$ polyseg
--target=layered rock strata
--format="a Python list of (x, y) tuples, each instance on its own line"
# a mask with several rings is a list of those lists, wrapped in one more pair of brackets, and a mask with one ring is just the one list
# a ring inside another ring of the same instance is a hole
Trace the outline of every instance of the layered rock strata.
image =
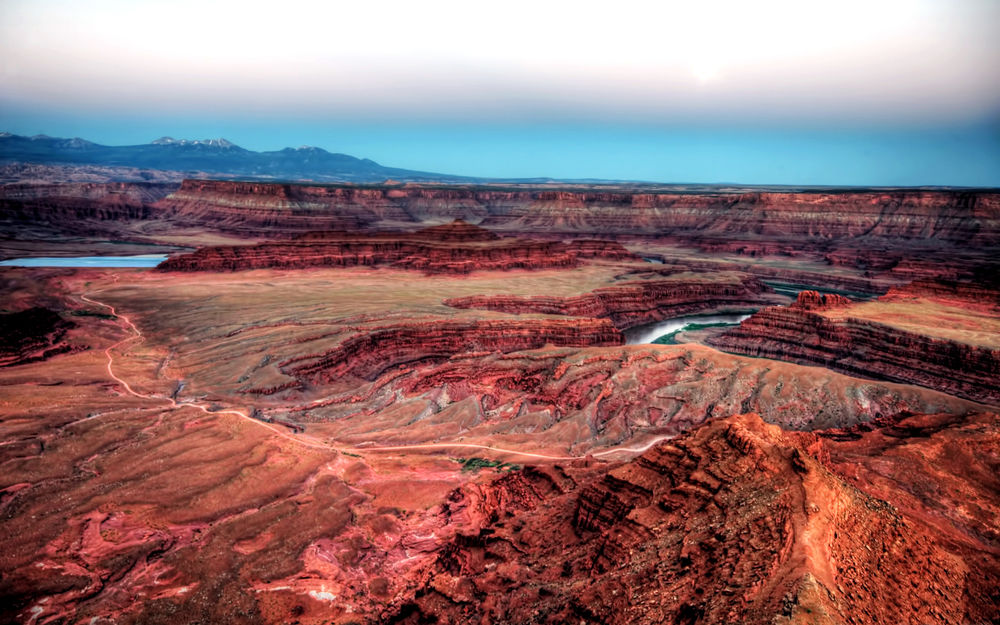
[(543, 296), (483, 295), (449, 299), (443, 303), (456, 308), (490, 310), (516, 314), (539, 313), (587, 317), (608, 318), (620, 329), (693, 313), (720, 310), (749, 310), (774, 301), (769, 288), (755, 278), (745, 276), (734, 282), (690, 279), (635, 281), (598, 289), (581, 295), (569, 297)]
[(781, 239), (831, 239), (865, 237), (892, 240), (927, 239), (984, 245), (1000, 244), (1000, 194), (974, 191), (760, 192), (687, 192), (621, 189), (559, 190), (523, 188), (457, 187), (409, 185), (376, 187), (302, 185), (186, 180), (180, 189), (157, 205), (182, 215), (226, 221), (228, 214), (239, 220), (248, 214), (257, 215), (247, 223), (268, 217), (310, 215), (317, 218), (334, 213), (371, 221), (413, 222), (460, 218), (498, 229), (525, 232), (622, 233), (653, 236), (698, 234)]
[(123, 223), (163, 217), (152, 205), (178, 186), (170, 183), (120, 183), (10, 184), (0, 186), (0, 222), (12, 232), (19, 230), (30, 232), (37, 228), (73, 234), (86, 235), (114, 231), (121, 228)]
[(624, 344), (624, 338), (609, 321), (602, 319), (563, 320), (559, 319), (520, 319), (513, 320), (445, 321), (400, 324), (371, 329), (351, 336), (331, 350), (321, 355), (301, 357), (281, 363), (282, 369), (299, 378), (318, 383), (339, 379), (346, 375), (372, 380), (391, 367), (441, 359), (464, 352), (511, 352), (548, 346), (611, 346)]
[(754, 276), (764, 282), (791, 287), (818, 288), (843, 291), (867, 296), (885, 293), (889, 288), (902, 284), (902, 281), (873, 276), (867, 277), (857, 274), (844, 274), (799, 268), (793, 265), (781, 266), (724, 261), (704, 260), (694, 258), (668, 259), (645, 267), (630, 269), (623, 277), (649, 278), (656, 275), (669, 276), (688, 271), (703, 273), (718, 272), (739, 272)]
[(802, 310), (826, 310), (846, 306), (851, 304), (851, 300), (843, 296), (836, 294), (823, 294), (810, 290), (799, 292), (796, 301), (790, 306)]
[(337, 193), (323, 193), (324, 188), (285, 184), (225, 181), (185, 180), (180, 188), (156, 203), (156, 208), (183, 225), (202, 226), (251, 237), (288, 235), (317, 230), (355, 230), (378, 220), (377, 216), (368, 211), (355, 209), (339, 201)]
[(429, 228), (410, 234), (355, 235), (344, 233), (316, 233), (293, 241), (264, 243), (248, 246), (226, 246), (202, 248), (193, 253), (170, 257), (156, 268), (161, 271), (232, 271), (271, 268), (292, 268), (366, 266), (384, 265), (433, 273), (467, 273), (478, 270), (534, 269), (577, 266), (580, 258), (618, 260), (635, 260), (634, 256), (617, 243), (588, 241), (580, 242), (539, 241), (497, 237), (490, 232), (461, 223)]
[(850, 317), (850, 307), (833, 319), (821, 313), (833, 306), (843, 306), (846, 300), (824, 298), (815, 293), (803, 292), (795, 304), (785, 307), (765, 307), (739, 325), (706, 340), (713, 346), (735, 353), (824, 366), (848, 374), (920, 385), (977, 401), (1000, 403), (1000, 349), (929, 336), (872, 320)]
[(447, 435), (490, 442), (501, 447), (521, 441), (527, 432), (534, 445), (580, 454), (624, 444), (637, 447), (660, 436), (676, 435), (712, 419), (749, 409), (769, 422), (787, 429), (809, 430), (848, 426), (886, 416), (932, 411), (966, 412), (977, 408), (973, 403), (920, 387), (866, 381), (798, 365), (737, 357), (694, 344), (676, 348), (629, 346), (617, 348), (554, 348), (508, 353), (462, 353), (441, 361), (415, 364), (389, 372), (370, 384), (356, 384), (317, 403), (303, 403), (292, 411), (298, 421), (336, 425), (339, 441), (362, 443), (376, 438), (410, 442), (432, 440), (446, 430)]
[(991, 284), (953, 281), (937, 279), (915, 281), (905, 286), (891, 289), (881, 299), (885, 301), (900, 300), (911, 300), (922, 298), (951, 303), (961, 307), (978, 309), (987, 312), (1000, 314), (1000, 284)]
[[(442, 511), (466, 523), (419, 582), (380, 617), (390, 622), (631, 623), (900, 623), (989, 622), (996, 609), (1000, 567), (992, 543), (997, 533), (997, 502), (990, 493), (996, 487), (998, 415), (912, 417), (895, 426), (845, 441), (808, 434), (790, 435), (750, 414), (715, 420), (602, 475), (579, 470), (528, 471), (495, 479), (487, 490), (466, 491), (445, 505)], [(930, 457), (961, 439), (975, 448), (942, 472), (920, 465), (916, 458)], [(931, 491), (976, 502), (974, 512), (952, 506), (941, 521)]]

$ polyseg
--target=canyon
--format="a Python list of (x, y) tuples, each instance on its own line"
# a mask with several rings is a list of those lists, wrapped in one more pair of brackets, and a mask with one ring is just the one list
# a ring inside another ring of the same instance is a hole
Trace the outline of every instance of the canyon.
[(600, 288), (585, 294), (571, 297), (537, 296), (528, 297), (508, 296), (475, 296), (444, 300), (445, 304), (456, 308), (490, 310), (514, 314), (539, 313), (585, 317), (609, 318), (618, 327), (623, 329), (695, 312), (702, 313), (748, 309), (755, 308), (775, 299), (768, 288), (757, 279), (743, 274), (734, 273), (712, 274), (712, 279), (705, 279), (708, 274), (684, 273), (667, 278), (620, 283), (614, 286)]
[(253, 245), (203, 247), (192, 253), (174, 256), (157, 266), (162, 271), (228, 271), (270, 268), (303, 268), (329, 266), (388, 265), (419, 270), (429, 273), (468, 273), (475, 270), (501, 270), (575, 266), (583, 258), (626, 260), (636, 258), (618, 243), (586, 240), (567, 243), (555, 241), (535, 241), (496, 236), (491, 232), (458, 220), (452, 223), (425, 228), (406, 234), (354, 235), (343, 233), (310, 233), (290, 242), (266, 242)]
[[(183, 183), (4, 184), (0, 204), (4, 218), (43, 221), (47, 210), (61, 203), (72, 203), (83, 217), (93, 213), (97, 205), (117, 204), (119, 220), (137, 218), (121, 201), (123, 195), (142, 198), (146, 213), (171, 222), (174, 229), (192, 226), (234, 232), (252, 239), (321, 230), (336, 230), (351, 226), (403, 229), (421, 223), (461, 219), (491, 230), (545, 236), (633, 237), (685, 242), (715, 253), (757, 254), (822, 253), (830, 264), (888, 269), (904, 261), (919, 262), (918, 257), (903, 258), (899, 250), (927, 243), (949, 247), (973, 257), (1000, 244), (1000, 194), (991, 191), (913, 190), (874, 190), (758, 191), (734, 188), (694, 190), (668, 186), (604, 185), (596, 189), (580, 185), (455, 184), (321, 185), (184, 179)], [(72, 221), (59, 225), (72, 230)]]
[[(1000, 195), (993, 190), (688, 188), (668, 185), (418, 183), (332, 184), (190, 179), (179, 182), (19, 182), (0, 185), (0, 254), (5, 257), (169, 254), (157, 268), (0, 267), (0, 621), (24, 623), (281, 623), (353, 625), (441, 623), (991, 623), (1000, 612), (1000, 284)], [(640, 328), (679, 317), (748, 314), (739, 324), (680, 332), (676, 344), (626, 343)]]
[(197, 219), (207, 214), (255, 219), (267, 213), (272, 216), (335, 212), (373, 221), (406, 222), (461, 218), (491, 229), (545, 233), (585, 233), (599, 235), (737, 235), (792, 240), (857, 238), (899, 240), (935, 240), (953, 243), (969, 242), (980, 245), (996, 245), (1000, 240), (1000, 194), (987, 192), (889, 190), (870, 192), (723, 192), (683, 193), (612, 186), (607, 190), (543, 189), (481, 186), (400, 184), (386, 187), (320, 186), (199, 180), (187, 180), (173, 193), (156, 204), (159, 208)]
[[(756, 313), (739, 326), (709, 340), (709, 344), (734, 352), (756, 356), (775, 356), (796, 362), (822, 365), (849, 374), (918, 384), (988, 403), (1000, 403), (1000, 343), (996, 304), (990, 306), (985, 314), (977, 309), (988, 302), (978, 298), (983, 289), (970, 286), (962, 289), (932, 288), (925, 283), (910, 291), (906, 288), (898, 289), (874, 302), (854, 304), (846, 298), (807, 291), (800, 293), (796, 302), (786, 307), (768, 307)], [(944, 301), (938, 296), (943, 293), (950, 298)], [(948, 325), (941, 325), (941, 318), (948, 319)]]
[[(974, 621), (993, 617), (989, 611), (968, 610), (968, 597), (993, 595), (999, 572), (995, 560), (983, 567), (981, 557), (998, 530), (990, 515), (997, 510), (989, 491), (996, 478), (976, 486), (920, 471), (906, 478), (910, 455), (950, 446), (961, 431), (976, 439), (952, 463), (976, 471), (993, 471), (995, 460), (978, 460), (972, 452), (995, 435), (996, 421), (980, 414), (961, 419), (918, 415), (862, 433), (833, 429), (806, 435), (789, 435), (751, 413), (718, 419), (606, 472), (583, 466), (518, 472), (449, 501), (448, 514), (472, 525), (453, 538), (408, 600), (389, 612), (401, 622), (419, 622), (421, 618), (459, 623), (484, 613), (491, 622), (587, 623), (736, 622), (744, 623)], [(929, 502), (909, 494), (905, 485), (927, 478), (947, 496), (972, 497), (977, 505), (972, 515), (952, 514), (944, 523), (921, 513)], [(933, 433), (927, 438), (899, 440), (899, 431)], [(895, 486), (872, 487), (886, 479)]]

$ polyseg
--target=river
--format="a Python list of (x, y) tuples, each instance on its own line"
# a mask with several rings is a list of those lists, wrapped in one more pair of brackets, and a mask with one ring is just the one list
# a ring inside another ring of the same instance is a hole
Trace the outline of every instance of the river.
[(746, 313), (695, 315), (674, 318), (646, 325), (634, 327), (624, 331), (627, 344), (647, 344), (656, 342), (658, 338), (663, 342), (672, 342), (672, 336), (681, 331), (692, 330), (707, 327), (728, 326), (737, 325), (751, 315)]

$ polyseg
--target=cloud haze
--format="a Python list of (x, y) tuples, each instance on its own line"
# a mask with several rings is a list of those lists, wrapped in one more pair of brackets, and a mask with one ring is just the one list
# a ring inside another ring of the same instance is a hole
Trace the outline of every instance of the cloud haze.
[(385, 116), (486, 118), (573, 115), (596, 117), (631, 115), (650, 120), (697, 116), (835, 118), (930, 118), (979, 116), (998, 109), (998, 3), (961, 0), (954, 2), (844, 0), (836, 2), (767, 1), (635, 2), (608, 3), (513, 1), (501, 4), (460, 2), (213, 2), (181, 0), (168, 2), (24, 0), (4, 3), (0, 47), (7, 98), (37, 102), (69, 96), (86, 107), (169, 107)]
[(989, 0), (845, 0), (824, 3), (793, 0), (674, 2), (546, 2), (514, 0), (500, 4), (450, 1), (280, 2), (7, 0), (0, 5), (0, 111), (12, 130), (40, 123), (52, 134), (70, 118), (81, 131), (109, 127), (99, 119), (149, 119), (144, 141), (199, 119), (208, 132), (239, 120), (250, 136), (266, 136), (260, 129), (270, 124), (274, 133), (255, 147), (276, 147), (294, 142), (280, 138), (279, 124), (308, 123), (317, 130), (384, 124), (529, 126), (593, 124), (604, 127), (647, 125), (657, 128), (766, 128), (963, 127), (1000, 118), (1000, 37), (1000, 2)]

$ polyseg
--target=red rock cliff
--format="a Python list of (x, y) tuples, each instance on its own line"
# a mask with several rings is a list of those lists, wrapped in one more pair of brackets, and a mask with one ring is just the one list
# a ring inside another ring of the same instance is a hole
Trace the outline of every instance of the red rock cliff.
[(706, 279), (637, 281), (599, 289), (582, 295), (569, 297), (547, 296), (524, 297), (505, 295), (484, 295), (450, 299), (443, 303), (457, 308), (491, 310), (517, 314), (526, 313), (541, 313), (588, 317), (608, 318), (621, 329), (692, 313), (729, 308), (752, 309), (772, 301), (766, 294), (771, 291), (755, 278), (746, 277), (736, 282), (723, 282)]
[(227, 227), (252, 230), (267, 225), (293, 232), (328, 227), (307, 224), (308, 220), (342, 219), (362, 223), (378, 221), (405, 222), (461, 218), (490, 228), (510, 231), (675, 236), (703, 235), (717, 238), (827, 241), (837, 239), (935, 240), (961, 244), (1000, 245), (1000, 194), (986, 192), (920, 191), (712, 193), (569, 191), (407, 185), (403, 187), (367, 187), (300, 185), (187, 180), (179, 190), (156, 205), (199, 222), (215, 221)]
[(441, 359), (464, 352), (510, 352), (539, 348), (549, 344), (559, 346), (607, 346), (624, 344), (624, 337), (605, 319), (566, 320), (551, 319), (520, 319), (516, 320), (442, 321), (400, 324), (364, 331), (349, 338), (329, 352), (282, 363), (282, 369), (298, 378), (324, 383), (348, 375), (372, 380), (391, 367), (423, 360)]
[(802, 310), (825, 310), (845, 306), (851, 304), (851, 300), (843, 296), (835, 294), (821, 294), (815, 291), (809, 290), (798, 293), (796, 301), (790, 306)]
[(847, 317), (842, 320), (834, 320), (817, 313), (811, 306), (812, 298), (807, 296), (805, 305), (766, 307), (735, 327), (706, 341), (713, 346), (735, 353), (825, 366), (846, 374), (920, 385), (977, 401), (1000, 403), (1000, 350), (926, 336), (869, 320)]
[[(912, 439), (878, 431), (856, 441), (842, 442), (809, 434), (788, 434), (750, 414), (714, 420), (609, 471), (579, 466), (529, 471), (497, 478), (488, 487), (459, 491), (440, 511), (462, 529), (440, 552), (436, 562), (396, 605), (378, 617), (384, 621), (620, 624), (687, 623), (785, 623), (988, 622), (995, 610), (994, 588), (1000, 580), (997, 558), (982, 555), (997, 531), (995, 498), (997, 414), (925, 423), (918, 416), (900, 425), (917, 433)], [(910, 494), (928, 492), (954, 496), (961, 493), (984, 506), (981, 514), (952, 514), (940, 523), (934, 497)], [(926, 458), (958, 440), (967, 440), (985, 455), (968, 454), (943, 472), (913, 459)]]
[(247, 246), (228, 246), (201, 248), (194, 253), (174, 256), (159, 265), (159, 271), (229, 271), (268, 268), (295, 268), (385, 265), (434, 273), (467, 273), (478, 270), (532, 269), (575, 266), (580, 258), (635, 259), (631, 254), (617, 243), (587, 241), (582, 243), (501, 238), (487, 231), (459, 222), (448, 225), (424, 229), (411, 234), (354, 235), (343, 233), (317, 233), (286, 242), (270, 242)]
[(6, 222), (12, 227), (23, 227), (27, 224), (38, 223), (71, 231), (79, 230), (87, 233), (92, 226), (88, 222), (143, 220), (161, 216), (159, 211), (152, 207), (154, 203), (164, 197), (178, 185), (167, 183), (123, 183), (82, 183), (37, 185), (11, 184), (0, 186), (0, 222)]

